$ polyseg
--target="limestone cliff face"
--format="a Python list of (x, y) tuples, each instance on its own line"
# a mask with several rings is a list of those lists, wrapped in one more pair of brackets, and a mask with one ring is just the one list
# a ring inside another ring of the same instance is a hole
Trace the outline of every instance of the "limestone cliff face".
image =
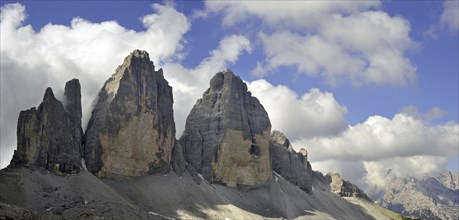
[(14, 154), (11, 165), (35, 165), (44, 167), (49, 170), (70, 173), (74, 173), (80, 171), (80, 148), (82, 141), (81, 114), (81, 91), (80, 84), (76, 78), (66, 83), (65, 90), (66, 106), (56, 99), (51, 88), (47, 88), (42, 102), (37, 109), (33, 108), (21, 112), (18, 120), (17, 135), (17, 149)]
[(117, 68), (115, 73), (105, 83), (99, 94), (98, 101), (92, 113), (85, 136), (85, 159), (88, 170), (102, 177), (137, 176), (160, 172), (168, 172), (171, 158), (171, 153), (175, 143), (175, 126), (172, 107), (173, 103), (172, 89), (164, 78), (162, 69), (156, 71), (152, 61), (150, 61), (148, 53), (144, 51), (135, 50), (125, 59), (122, 65)]
[(272, 162), (272, 166), (273, 170), (283, 177), (288, 181), (296, 185), (308, 193), (312, 193), (312, 180), (313, 176), (312, 169), (310, 164), (307, 160), (307, 152), (303, 147), (298, 154), (296, 153), (289, 141), (284, 134), (278, 131), (272, 131), (270, 139), (270, 144), (269, 148)]
[(257, 99), (248, 92), (246, 84), (230, 71), (217, 73), (211, 80), (210, 87), (196, 103), (187, 119), (185, 129), (180, 141), (183, 148), (183, 154), (187, 162), (199, 172), (209, 181), (224, 183), (230, 186), (255, 186), (267, 183), (272, 179), (272, 172), (269, 153), (269, 138), (271, 126), (267, 113)]

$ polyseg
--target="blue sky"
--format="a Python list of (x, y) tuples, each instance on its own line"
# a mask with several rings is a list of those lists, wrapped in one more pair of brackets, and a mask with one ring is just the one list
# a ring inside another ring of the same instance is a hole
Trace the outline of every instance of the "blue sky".
[[(327, 172), (335, 169), (354, 179), (370, 186), (368, 172), (381, 173), (388, 169), (399, 169), (399, 174), (403, 175), (417, 169), (419, 163), (431, 163), (431, 166), (421, 169), (420, 173), (430, 173), (443, 169), (458, 170), (459, 53), (457, 1), (350, 1), (343, 4), (332, 1), (294, 1), (281, 4), (274, 2), (221, 2), (181, 1), (172, 2), (134, 1), (18, 1), (2, 1), (2, 113), (1, 167), (7, 164), (15, 147), (14, 128), (19, 110), (37, 105), (45, 86), (62, 87), (65, 81), (73, 77), (80, 78), (87, 99), (85, 121), (89, 118), (91, 101), (106, 79), (111, 75), (124, 56), (137, 47), (147, 50), (158, 68), (164, 68), (166, 78), (174, 88), (175, 105), (174, 110), (179, 136), (186, 116), (194, 102), (208, 86), (208, 81), (215, 72), (229, 68), (246, 81), (268, 111), (274, 128), (282, 131), (292, 139), (296, 148), (305, 147), (310, 151), (313, 168)], [(38, 91), (24, 92), (12, 87), (19, 81)], [(28, 16), (21, 22), (17, 22), (21, 14)], [(20, 31), (27, 25), (34, 30)], [(91, 70), (87, 65), (100, 65)], [(117, 21), (113, 24), (102, 23), (106, 21)], [(84, 24), (91, 28), (81, 27), (76, 24)], [(74, 22), (78, 16), (82, 22)], [(80, 55), (68, 55), (69, 51)], [(34, 60), (24, 63), (22, 59)]]

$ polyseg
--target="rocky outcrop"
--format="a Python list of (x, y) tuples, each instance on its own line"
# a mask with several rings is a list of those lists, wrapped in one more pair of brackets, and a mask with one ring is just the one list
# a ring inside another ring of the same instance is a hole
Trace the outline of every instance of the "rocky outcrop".
[(207, 181), (224, 183), (230, 186), (255, 186), (267, 183), (272, 179), (272, 172), (269, 153), (269, 141), (271, 126), (268, 116), (264, 108), (256, 98), (252, 97), (246, 86), (239, 77), (235, 76), (231, 71), (217, 73), (211, 80), (210, 88), (204, 92), (203, 97), (197, 101), (187, 118), (185, 130), (180, 140), (186, 161), (199, 172)]
[(365, 193), (359, 187), (352, 183), (348, 181), (343, 179), (338, 173), (328, 173), (326, 177), (330, 183), (330, 191), (342, 197), (356, 197), (364, 199), (371, 201)]
[(178, 176), (182, 176), (186, 171), (186, 168), (188, 164), (186, 162), (183, 155), (183, 149), (180, 143), (181, 142), (176, 141), (175, 144), (175, 145), (172, 151), (171, 166), (173, 170)]
[(81, 114), (81, 91), (80, 84), (76, 78), (66, 83), (65, 90), (65, 108), (61, 101), (56, 99), (51, 88), (47, 88), (42, 102), (37, 109), (33, 108), (20, 112), (17, 129), (17, 149), (10, 164), (15, 165), (35, 165), (40, 166), (52, 171), (58, 171), (68, 173), (74, 173), (80, 171), (80, 148), (82, 141)]
[(99, 94), (98, 101), (92, 113), (85, 136), (85, 159), (88, 170), (102, 177), (140, 176), (152, 173), (164, 173), (169, 171), (172, 150), (175, 144), (175, 126), (172, 107), (173, 103), (172, 89), (164, 78), (162, 69), (156, 70), (146, 51), (135, 50), (129, 56), (125, 58), (123, 64), (118, 67), (113, 75), (105, 83)]
[(319, 190), (329, 192), (331, 191), (330, 186), (331, 178), (328, 176), (324, 176), (322, 172), (318, 171), (313, 171), (312, 174), (312, 180), (313, 186), (315, 190)]
[(284, 134), (278, 131), (272, 131), (270, 138), (270, 142), (269, 149), (271, 157), (272, 163), (272, 169), (288, 181), (296, 185), (300, 188), (309, 193), (313, 192), (312, 191), (312, 171), (310, 163), (307, 160), (307, 152), (303, 147), (298, 154), (296, 153), (289, 141)]

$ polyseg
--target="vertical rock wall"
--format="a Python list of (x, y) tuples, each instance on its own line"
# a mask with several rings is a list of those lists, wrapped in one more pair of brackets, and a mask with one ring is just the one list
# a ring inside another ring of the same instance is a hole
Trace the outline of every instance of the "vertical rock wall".
[(144, 51), (136, 50), (131, 53), (117, 69), (111, 78), (107, 80), (99, 94), (98, 101), (92, 113), (85, 136), (85, 159), (88, 170), (102, 177), (138, 176), (153, 173), (161, 173), (168, 172), (173, 148), (175, 143), (175, 126), (172, 107), (173, 103), (172, 89), (164, 78), (162, 69), (156, 71), (152, 61), (150, 61), (148, 53)]
[(80, 149), (83, 135), (81, 125), (81, 90), (79, 82), (76, 78), (66, 83), (65, 90), (65, 108), (61, 101), (56, 99), (51, 88), (47, 88), (42, 102), (37, 109), (33, 108), (21, 112), (18, 119), (17, 136), (17, 149), (14, 154), (11, 165), (35, 165), (44, 167), (49, 170), (70, 173), (74, 173), (80, 171)]
[(264, 184), (272, 179), (272, 172), (269, 153), (269, 138), (271, 126), (268, 116), (260, 102), (248, 92), (246, 84), (230, 71), (217, 73), (211, 80), (210, 87), (196, 103), (187, 119), (185, 129), (180, 141), (183, 148), (183, 154), (187, 162), (191, 164), (208, 181), (224, 183), (230, 186), (254, 186)]
[(270, 144), (270, 153), (272, 160), (272, 164), (273, 170), (283, 177), (288, 181), (296, 185), (308, 193), (312, 193), (312, 177), (313, 179), (312, 169), (307, 159), (307, 152), (303, 147), (297, 154), (291, 145), (289, 140), (285, 136), (284, 134), (278, 131), (274, 131), (271, 133)]

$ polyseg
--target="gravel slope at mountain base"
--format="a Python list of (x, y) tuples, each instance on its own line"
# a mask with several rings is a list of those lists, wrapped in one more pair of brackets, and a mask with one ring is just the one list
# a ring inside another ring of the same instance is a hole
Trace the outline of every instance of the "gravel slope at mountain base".
[(372, 214), (372, 216), (376, 218), (377, 219), (400, 219), (400, 220), (404, 219), (403, 217), (396, 213), (386, 209), (374, 203), (367, 200), (355, 197), (342, 197), (346, 200), (349, 201), (349, 202), (362, 207), (368, 212)]
[[(182, 178), (172, 173), (165, 175), (155, 175), (117, 180), (109, 179), (100, 179), (86, 171), (71, 175), (57, 175), (40, 168), (8, 168), (0, 171), (0, 202), (12, 205), (38, 216), (60, 218), (96, 219), (100, 218), (117, 219), (166, 219), (175, 218), (262, 219), (272, 218), (307, 219), (366, 219), (379, 218), (379, 214), (373, 215), (372, 210), (367, 210), (362, 206), (352, 204), (341, 198), (328, 192), (316, 189), (311, 196), (277, 175), (270, 185), (257, 189), (247, 190), (227, 187), (202, 181), (198, 186), (187, 172)], [(0, 217), (9, 213), (1, 212)]]

